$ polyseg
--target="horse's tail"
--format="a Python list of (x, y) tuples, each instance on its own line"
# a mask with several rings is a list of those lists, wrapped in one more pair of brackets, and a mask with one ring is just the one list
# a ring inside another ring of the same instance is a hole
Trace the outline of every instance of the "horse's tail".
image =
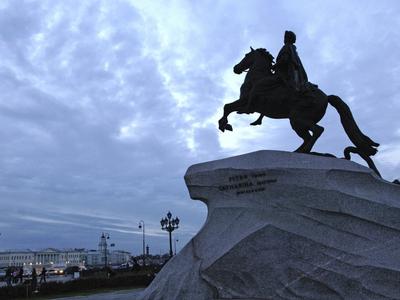
[(350, 109), (346, 103), (339, 97), (334, 95), (328, 96), (328, 101), (337, 111), (339, 113), (341, 122), (344, 129), (349, 138), (358, 149), (363, 153), (368, 156), (372, 156), (376, 154), (378, 150), (376, 148), (379, 144), (370, 139), (370, 138), (362, 133), (355, 121)]

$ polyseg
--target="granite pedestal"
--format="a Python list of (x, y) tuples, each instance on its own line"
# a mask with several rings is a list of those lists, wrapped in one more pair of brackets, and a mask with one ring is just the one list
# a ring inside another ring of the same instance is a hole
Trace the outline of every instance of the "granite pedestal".
[(185, 179), (191, 198), (202, 201), (207, 205), (208, 213), (207, 220), (197, 235), (165, 266), (152, 283), (138, 299), (200, 299), (368, 299), (400, 299), (400, 186), (380, 179), (369, 169), (356, 163), (341, 159), (278, 151), (260, 151), (225, 159), (193, 165), (187, 171)]

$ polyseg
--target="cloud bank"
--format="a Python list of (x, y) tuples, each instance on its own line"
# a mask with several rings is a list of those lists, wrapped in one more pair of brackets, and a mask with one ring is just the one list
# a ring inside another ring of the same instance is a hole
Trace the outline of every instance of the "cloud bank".
[[(181, 246), (198, 231), (205, 219), (206, 209), (201, 203), (190, 200), (182, 177), (191, 164), (261, 149), (294, 150), (301, 143), (286, 120), (265, 120), (262, 127), (255, 128), (247, 126), (256, 116), (232, 115), (231, 122), (235, 131), (222, 134), (216, 128), (223, 104), (237, 99), (244, 76), (233, 75), (232, 68), (248, 51), (249, 46), (267, 48), (275, 57), (282, 44), (284, 30), (296, 31), (298, 51), (311, 81), (317, 84), (328, 94), (337, 94), (349, 104), (362, 130), (382, 144), (375, 161), (383, 176), (391, 180), (400, 176), (400, 138), (399, 103), (400, 39), (398, 34), (400, 6), (396, 1), (330, 1), (250, 1), (233, 3), (229, 1), (193, 3), (181, 1), (3, 1), (0, 6), (0, 141), (0, 201), (3, 211), (1, 225), (0, 248), (88, 247), (95, 248), (102, 231), (108, 231), (116, 247), (139, 253), (141, 249), (141, 233), (137, 222), (145, 220), (147, 239), (152, 253), (167, 252), (167, 235), (160, 230), (159, 220), (170, 210), (182, 220), (182, 227), (175, 232)], [(336, 112), (330, 107), (321, 124), (326, 130), (315, 146), (316, 151), (333, 153), (339, 156), (349, 142), (341, 126)]]

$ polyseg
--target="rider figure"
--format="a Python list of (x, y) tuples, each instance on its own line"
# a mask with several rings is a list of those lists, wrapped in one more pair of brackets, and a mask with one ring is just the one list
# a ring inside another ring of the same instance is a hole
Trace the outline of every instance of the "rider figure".
[(294, 44), (296, 41), (296, 36), (294, 32), (290, 31), (285, 31), (284, 40), (284, 45), (281, 49), (276, 59), (276, 63), (273, 68), (280, 79), (288, 86), (292, 88), (296, 91), (302, 91), (305, 85), (308, 81), (307, 75), (299, 57), (296, 50), (296, 46)]
[[(277, 81), (283, 82), (285, 86), (295, 93), (292, 95), (297, 99), (302, 99), (297, 97), (300, 93), (316, 87), (315, 85), (308, 83), (308, 78), (301, 61), (297, 53), (295, 44), (296, 40), (296, 36), (294, 32), (290, 31), (285, 31), (284, 38), (284, 45), (281, 49), (276, 59), (276, 63), (272, 68), (275, 72), (275, 76), (267, 78), (263, 81), (258, 82), (262, 85), (266, 86), (273, 84)], [(261, 125), (263, 116), (262, 113), (259, 118), (250, 125)], [(248, 104), (248, 111), (252, 112), (252, 97), (251, 97)]]

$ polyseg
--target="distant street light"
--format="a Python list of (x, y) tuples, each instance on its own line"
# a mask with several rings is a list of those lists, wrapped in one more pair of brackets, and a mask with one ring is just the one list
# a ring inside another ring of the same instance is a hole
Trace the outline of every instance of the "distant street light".
[(102, 243), (104, 241), (104, 249), (105, 265), (105, 269), (107, 266), (107, 239), (109, 239), (110, 238), (108, 233), (102, 233), (101, 239)]
[(174, 242), (174, 254), (175, 256), (177, 252), (176, 249), (176, 243), (179, 242), (179, 239), (175, 239)]
[(145, 259), (146, 255), (145, 250), (145, 224), (143, 220), (142, 219), (139, 223), (139, 229), (142, 229), (142, 238), (143, 254), (143, 266), (145, 266)]
[[(101, 238), (101, 243), (103, 243), (104, 253), (105, 263), (105, 267), (106, 269), (108, 265), (107, 258), (107, 239), (110, 239), (110, 237), (109, 233), (104, 233), (103, 231)], [(116, 245), (113, 243), (109, 245), (111, 246), (109, 247), (113, 247)]]
[(180, 221), (177, 216), (175, 219), (171, 219), (172, 217), (171, 211), (167, 213), (167, 218), (165, 218), (161, 219), (160, 223), (162, 228), (162, 230), (168, 231), (169, 235), (169, 241), (170, 249), (169, 254), (171, 258), (173, 256), (172, 247), (172, 231), (179, 228), (179, 226), (178, 226)]

